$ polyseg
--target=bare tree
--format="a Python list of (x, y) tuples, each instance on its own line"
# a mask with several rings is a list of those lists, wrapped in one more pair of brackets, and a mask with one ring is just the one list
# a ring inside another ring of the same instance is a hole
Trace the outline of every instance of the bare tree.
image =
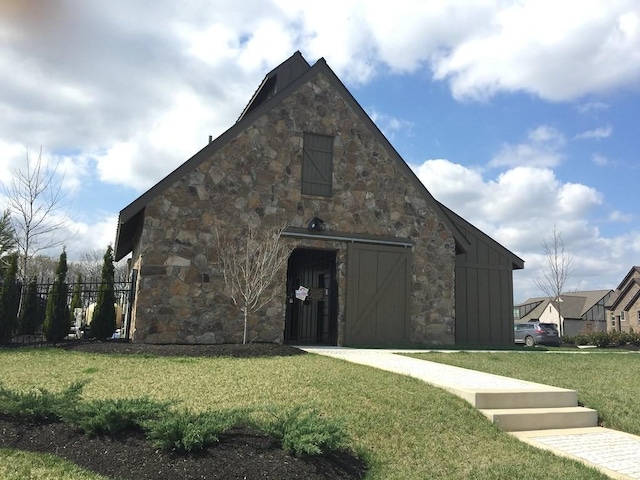
[(552, 235), (549, 241), (544, 239), (542, 245), (546, 261), (546, 268), (543, 269), (543, 276), (535, 280), (536, 285), (550, 300), (555, 307), (558, 313), (558, 324), (561, 336), (564, 333), (564, 326), (562, 318), (561, 309), (562, 300), (561, 295), (567, 280), (572, 272), (573, 264), (573, 260), (572, 256), (566, 253), (562, 236), (562, 232), (558, 230), (557, 225), (554, 224)]
[[(101, 283), (104, 255), (104, 250), (96, 249), (91, 249), (81, 253), (79, 261), (75, 261), (71, 263), (69, 269), (71, 278), (75, 278), (79, 275), (81, 275), (85, 283)], [(114, 284), (116, 289), (123, 288), (123, 284), (128, 283), (128, 269), (127, 260), (124, 259), (118, 262), (114, 262)]]
[(40, 283), (53, 283), (56, 275), (56, 271), (59, 261), (55, 258), (43, 255), (33, 255), (29, 261), (29, 270), (31, 279), (35, 278)]
[(69, 269), (71, 273), (72, 278), (76, 278), (79, 274), (82, 276), (84, 282), (89, 283), (100, 283), (102, 267), (104, 251), (100, 251), (99, 249), (90, 249), (81, 253), (79, 257), (79, 261), (72, 262)]
[(284, 227), (272, 230), (268, 229), (257, 231), (249, 226), (246, 235), (232, 239), (218, 237), (219, 259), (225, 285), (225, 290), (237, 307), (244, 313), (243, 344), (247, 342), (249, 316), (260, 310), (273, 300), (279, 291), (272, 287), (276, 279), (286, 265), (293, 247), (280, 241)]
[(29, 263), (32, 257), (41, 251), (62, 246), (65, 239), (58, 237), (58, 233), (68, 222), (68, 217), (54, 218), (63, 205), (65, 195), (62, 190), (62, 182), (64, 178), (58, 175), (58, 164), (49, 169), (43, 162), (41, 148), (37, 160), (32, 162), (27, 151), (26, 158), (26, 170), (15, 170), (10, 187), (5, 187), (5, 192), (13, 219), (20, 259), (20, 278), (23, 282), (30, 278)]

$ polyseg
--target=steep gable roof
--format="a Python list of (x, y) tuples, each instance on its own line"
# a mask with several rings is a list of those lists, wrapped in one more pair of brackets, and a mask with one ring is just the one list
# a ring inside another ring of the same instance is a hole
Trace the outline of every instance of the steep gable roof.
[[(640, 287), (640, 280), (633, 278), (632, 277), (631, 281), (622, 283), (621, 286), (624, 286), (624, 289), (620, 291), (616, 299), (609, 308), (609, 310), (616, 310), (622, 303), (625, 298), (627, 298), (627, 295), (636, 285)], [(637, 293), (632, 297), (630, 301), (626, 303), (622, 309), (628, 311), (638, 298), (638, 293), (640, 293), (640, 288)]]
[(306, 71), (311, 68), (307, 61), (303, 58), (300, 52), (296, 51), (292, 56), (267, 74), (238, 119), (238, 121), (242, 120), (247, 114), (265, 102), (283, 89)]
[(512, 264), (513, 269), (524, 269), (524, 260), (519, 257), (491, 237), (487, 235), (462, 217), (457, 214), (440, 202), (436, 201), (445, 214), (450, 218), (457, 228), (463, 231), (468, 230), (472, 231), (479, 237), (496, 250), (500, 251), (501, 253), (509, 258)]
[(625, 306), (624, 309), (626, 311), (630, 310), (638, 301), (640, 298), (640, 291), (639, 289), (636, 293)]
[(623, 290), (628, 282), (629, 282), (632, 278), (636, 273), (640, 278), (640, 266), (633, 266), (618, 286), (616, 290)]
[(579, 315), (580, 318), (583, 315), (594, 306), (599, 302), (606, 296), (613, 291), (609, 289), (607, 290), (603, 290), (583, 291), (564, 293), (561, 296), (563, 299), (569, 297), (578, 297), (583, 298), (583, 303)]
[(427, 202), (454, 236), (457, 250), (464, 252), (470, 244), (451, 219), (445, 212), (442, 205), (437, 202), (411, 169), (327, 64), (323, 58), (319, 59), (311, 68), (299, 52), (295, 52), (290, 58), (274, 69), (267, 75), (236, 123), (155, 185), (120, 211), (119, 215), (114, 254), (115, 260), (119, 260), (132, 251), (134, 244), (134, 236), (142, 221), (145, 207), (156, 197), (211, 156), (219, 149), (240, 133), (259, 117), (279, 104), (301, 86), (317, 75), (323, 74), (370, 130), (378, 142), (383, 145), (389, 155), (396, 159), (402, 171), (418, 190), (422, 192)]
[[(585, 308), (587, 301), (587, 297), (579, 296), (572, 296), (563, 294), (561, 297), (560, 311), (563, 318), (568, 319), (580, 319), (584, 313), (588, 308)], [(590, 308), (594, 305), (591, 304)]]
[(547, 298), (549, 297), (532, 297), (530, 298), (529, 298), (523, 302), (518, 304), (515, 304), (514, 307), (520, 307), (542, 302), (549, 299)]
[(530, 299), (523, 304), (516, 306), (521, 306), (538, 303), (537, 305), (526, 314), (520, 317), (516, 323), (525, 323), (529, 321), (538, 320), (550, 302), (548, 298), (541, 298), (539, 299)]

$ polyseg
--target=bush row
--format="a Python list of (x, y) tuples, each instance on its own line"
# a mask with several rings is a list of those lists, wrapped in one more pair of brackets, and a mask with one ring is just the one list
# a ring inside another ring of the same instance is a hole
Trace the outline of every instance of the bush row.
[(640, 332), (623, 332), (613, 331), (609, 332), (601, 331), (595, 331), (593, 332), (581, 333), (574, 336), (564, 336), (562, 340), (564, 344), (587, 345), (593, 345), (599, 347), (612, 347), (630, 345), (640, 346)]
[(219, 436), (235, 426), (245, 426), (259, 430), (277, 439), (284, 450), (297, 456), (310, 455), (321, 455), (334, 451), (347, 449), (349, 443), (343, 423), (338, 420), (324, 417), (314, 407), (298, 406), (280, 411), (273, 408), (235, 409), (197, 413), (169, 408), (174, 405), (168, 402), (158, 402), (148, 398), (81, 400), (81, 394), (85, 383), (77, 382), (60, 392), (52, 392), (45, 389), (35, 389), (25, 392), (9, 390), (0, 384), (0, 414), (16, 421), (43, 422), (62, 422), (72, 425), (88, 435), (117, 435), (141, 429), (153, 446), (164, 450), (185, 453), (196, 453), (219, 441)]

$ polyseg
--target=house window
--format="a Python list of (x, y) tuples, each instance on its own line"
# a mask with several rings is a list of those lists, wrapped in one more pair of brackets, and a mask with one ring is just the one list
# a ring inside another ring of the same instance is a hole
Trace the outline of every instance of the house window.
[(332, 193), (333, 151), (333, 137), (315, 134), (305, 133), (304, 136), (302, 170), (302, 181), (301, 192), (302, 194), (323, 196), (330, 197)]
[(621, 310), (621, 316), (620, 314), (621, 321), (626, 321), (625, 313), (624, 309), (622, 312)]

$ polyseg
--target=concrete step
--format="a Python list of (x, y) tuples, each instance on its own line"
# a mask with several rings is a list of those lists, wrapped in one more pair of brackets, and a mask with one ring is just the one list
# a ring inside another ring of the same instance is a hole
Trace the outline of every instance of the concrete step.
[(502, 430), (511, 432), (518, 431), (522, 431), (556, 429), (579, 428), (593, 427), (597, 426), (598, 416), (597, 411), (582, 407), (562, 407), (558, 408), (528, 408), (506, 409), (481, 409), (480, 411)]
[(578, 403), (577, 391), (573, 390), (564, 389), (553, 387), (537, 390), (476, 390), (473, 394), (473, 398), (468, 398), (468, 401), (478, 409), (503, 409), (536, 408), (576, 407)]

